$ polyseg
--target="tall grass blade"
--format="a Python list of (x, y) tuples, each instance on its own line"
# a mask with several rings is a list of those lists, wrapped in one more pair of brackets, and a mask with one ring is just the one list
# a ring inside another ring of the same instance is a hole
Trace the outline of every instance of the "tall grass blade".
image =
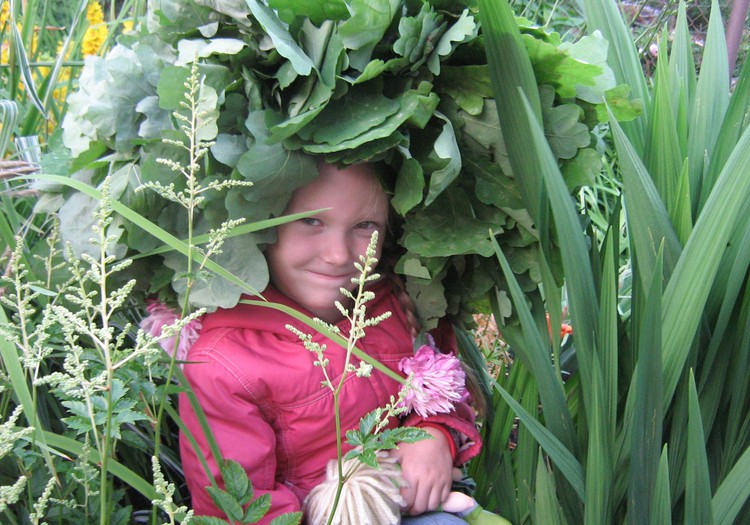
[[(576, 350), (582, 378), (591, 378), (591, 360), (595, 350), (595, 339), (599, 308), (590, 261), (587, 255), (588, 249), (579, 218), (575, 210), (568, 190), (539, 123), (535, 119), (531, 107), (524, 101), (531, 130), (531, 141), (527, 147), (538, 155), (540, 170), (548, 193), (558, 237), (560, 241), (560, 248), (566, 279), (572, 324), (576, 327)], [(584, 399), (589, 399), (585, 392), (589, 385), (584, 383)]]
[[(657, 474), (652, 501), (650, 519), (643, 523), (648, 523), (651, 525), (672, 525), (671, 498), (669, 468), (668, 448), (665, 444), (662, 451)], [(633, 523), (638, 523), (634, 520)]]
[(685, 525), (713, 525), (711, 493), (708, 462), (706, 454), (706, 444), (698, 396), (693, 375), (691, 371), (689, 382), (689, 409), (686, 482), (685, 493)]
[(614, 117), (610, 114), (611, 126), (623, 180), (624, 192), (627, 196), (626, 209), (634, 211), (627, 214), (631, 241), (635, 253), (631, 254), (637, 263), (643, 287), (648, 285), (648, 276), (653, 275), (660, 246), (664, 241), (664, 268), (666, 276), (670, 275), (678, 260), (682, 249), (665, 207), (654, 184), (639, 155)]
[(528, 428), (536, 440), (548, 455), (558, 470), (571, 485), (581, 501), (585, 501), (585, 488), (583, 468), (572, 453), (549, 431), (516, 401), (503, 387), (496, 383), (495, 387), (519, 418), (522, 424)]
[(541, 219), (540, 198), (542, 185), (538, 167), (538, 161), (532, 149), (528, 147), (530, 131), (527, 117), (523, 108), (521, 92), (527, 97), (537, 119), (541, 120), (541, 105), (538, 93), (538, 88), (531, 64), (512, 11), (507, 0), (479, 0), (478, 4), (490, 74), (495, 99), (504, 103), (496, 105), (502, 129), (513, 131), (503, 134), (513, 171), (520, 186), (525, 205), (538, 228), (545, 228)]
[(736, 523), (743, 506), (750, 496), (750, 448), (747, 448), (731, 470), (723, 480), (717, 489), (712, 500), (713, 517), (715, 525), (729, 525)]
[(533, 516), (534, 514), (534, 523), (549, 525), (563, 525), (567, 524), (556, 496), (556, 490), (553, 471), (547, 466), (543, 455), (539, 454), (536, 471), (535, 498)]
[(61, 47), (57, 52), (57, 56), (52, 69), (47, 78), (47, 89), (44, 99), (44, 107), (48, 107), (55, 90), (59, 76), (63, 63), (68, 55), (69, 50), (75, 36), (78, 32), (84, 18), (89, 2), (88, 0), (80, 0), (79, 4), (74, 13), (74, 16), (69, 28), (68, 33)]
[(46, 118), (47, 111), (37, 92), (27, 54), (23, 44), (23, 39), (15, 23), (12, 20), (7, 24), (10, 28), (11, 34), (15, 52), (18, 62), (18, 66), (22, 81), (29, 99), (37, 110)]
[(662, 402), (663, 396), (661, 346), (661, 307), (663, 268), (659, 257), (657, 263), (645, 301), (645, 308), (639, 319), (638, 341), (639, 357), (632, 387), (635, 394), (635, 404), (632, 412), (633, 416), (632, 432), (630, 436), (630, 471), (628, 509), (629, 521), (633, 523), (648, 523), (652, 508), (656, 504), (653, 499), (657, 483), (662, 436), (662, 423), (664, 418)]
[(618, 315), (619, 241), (619, 222), (620, 212), (619, 207), (610, 218), (611, 226), (607, 233), (603, 246), (604, 252), (600, 283), (600, 306), (597, 339), (597, 347), (599, 352), (603, 379), (602, 384), (605, 396), (604, 407), (609, 428), (608, 442), (613, 443), (615, 438), (615, 433), (612, 425), (617, 419), (618, 393)]
[(729, 79), (727, 51), (725, 37), (718, 0), (713, 0), (705, 46), (690, 121), (690, 134), (688, 146), (688, 155), (690, 159), (690, 172), (691, 200), (696, 205), (695, 216), (699, 212), (709, 195), (715, 182), (715, 178), (708, 178), (707, 165), (704, 160), (711, 160), (719, 132), (729, 101)]
[(588, 525), (606, 525), (612, 522), (611, 506), (614, 483), (613, 477), (612, 452), (613, 442), (611, 437), (614, 433), (611, 428), (612, 423), (608, 418), (606, 402), (607, 398), (605, 393), (600, 361), (595, 353), (591, 369), (591, 397), (587, 401), (586, 411), (589, 430), (588, 452), (586, 459), (586, 491), (584, 523)]
[[(654, 83), (654, 92), (650, 115), (651, 119), (645, 146), (645, 163), (649, 172), (674, 224), (675, 220), (674, 213), (676, 206), (677, 187), (683, 162), (681, 157), (678, 131), (671, 98), (671, 93), (674, 89), (673, 79), (670, 78), (666, 60), (658, 60), (656, 69)], [(668, 35), (666, 29), (659, 43), (659, 56), (667, 56), (667, 47)]]
[[(673, 85), (678, 91), (678, 96), (672, 100), (675, 105), (681, 97), (685, 100), (687, 106), (691, 106), (697, 83), (695, 62), (693, 57), (691, 36), (688, 27), (685, 0), (680, 0), (671, 51), (669, 55), (669, 76), (672, 80)], [(674, 110), (677, 115), (677, 106), (673, 105)]]
[(715, 180), (735, 147), (740, 137), (750, 122), (750, 60), (745, 60), (733, 92), (720, 129), (713, 154), (710, 159), (709, 166), (706, 177), (710, 180)]
[(4, 158), (10, 145), (10, 141), (16, 127), (19, 115), (18, 106), (15, 101), (7, 100), (0, 100), (0, 158)]
[[(109, 458), (107, 463), (109, 472), (131, 487), (150, 501), (156, 499), (157, 495), (153, 485), (133, 471), (114, 458)], [(50, 432), (46, 430), (43, 434), (44, 442), (49, 446), (59, 451), (63, 451), (75, 457), (81, 457), (84, 453), (84, 443), (68, 437)], [(101, 457), (97, 448), (91, 448), (86, 452), (88, 455), (88, 460), (93, 466), (101, 467)]]
[(527, 366), (536, 380), (547, 425), (554, 435), (567, 447), (573, 450), (575, 445), (575, 434), (572, 421), (566, 404), (565, 395), (560, 378), (555, 376), (550, 358), (549, 345), (544, 340), (533, 320), (532, 315), (525, 301), (523, 292), (518, 283), (507, 260), (493, 235), (491, 236), (495, 253), (505, 276), (514, 305), (518, 314), (523, 334), (524, 344), (515, 346), (518, 356)]
[[(51, 476), (57, 477), (57, 471), (51, 456), (46, 446), (44, 428), (38, 416), (37, 410), (22, 367), (22, 359), (19, 355), (13, 343), (3, 338), (0, 342), (0, 358), (10, 381), (14, 395), (23, 409), (23, 413), (29, 426), (34, 426), (34, 431), (32, 435), (34, 440), (39, 442), (41, 451), (48, 469)], [(9, 324), (4, 308), (0, 308), (0, 326)]]
[(692, 234), (665, 289), (663, 307), (663, 354), (665, 377), (665, 406), (671, 400), (688, 355), (721, 260), (739, 218), (745, 211), (744, 206), (750, 194), (750, 132), (746, 129), (721, 173), (696, 223)]

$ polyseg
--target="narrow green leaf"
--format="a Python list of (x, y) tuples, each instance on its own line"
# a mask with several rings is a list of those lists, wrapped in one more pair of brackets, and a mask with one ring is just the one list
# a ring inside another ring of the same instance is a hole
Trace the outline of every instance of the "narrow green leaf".
[(544, 454), (539, 454), (536, 471), (535, 499), (534, 504), (534, 523), (549, 525), (562, 525), (566, 523), (556, 495), (556, 490), (553, 471), (547, 466)]
[[(153, 485), (144, 479), (136, 473), (113, 458), (109, 458), (107, 462), (109, 472), (118, 478), (125, 484), (139, 493), (149, 501), (156, 499), (157, 495)], [(62, 451), (73, 457), (79, 457), (83, 455), (83, 443), (71, 438), (53, 433), (45, 430), (42, 434), (42, 441), (48, 447)], [(101, 457), (98, 451), (94, 449), (87, 451), (89, 463), (94, 466), (101, 466)], [(26, 439), (33, 439), (33, 436)]]
[(520, 186), (525, 205), (537, 226), (541, 228), (539, 199), (542, 184), (536, 156), (529, 146), (530, 126), (523, 106), (521, 93), (528, 99), (537, 120), (541, 120), (541, 104), (539, 97), (537, 84), (526, 48), (523, 42), (513, 13), (507, 0), (479, 0), (478, 4), (493, 91), (495, 100), (504, 102), (496, 105), (501, 128), (514, 131), (503, 135), (513, 171)]
[(709, 166), (706, 177), (710, 180), (715, 180), (735, 147), (740, 137), (750, 122), (750, 59), (745, 61), (732, 93), (731, 98), (721, 126), (713, 154), (710, 159)]
[[(184, 390), (186, 394), (188, 401), (197, 418), (217, 464), (221, 465), (224, 461), (221, 454), (214, 436), (206, 419), (205, 415), (181, 370), (176, 368), (175, 375), (179, 377), (180, 384), (185, 386)], [(184, 422), (175, 408), (168, 403), (165, 403), (165, 410), (178, 426), (183, 436), (189, 443), (195, 452), (208, 479), (213, 487), (219, 487), (209, 466), (205, 456), (201, 450), (192, 432)]]
[[(671, 216), (676, 205), (677, 188), (683, 163), (680, 152), (680, 147), (676, 119), (671, 98), (675, 88), (673, 79), (669, 77), (669, 72), (666, 59), (657, 61), (654, 83), (654, 90), (650, 118), (650, 125), (645, 145), (645, 164), (654, 181), (656, 187)], [(666, 29), (659, 44), (659, 57), (666, 57), (668, 36)]]
[(47, 111), (37, 92), (28, 58), (23, 44), (23, 40), (16, 24), (12, 20), (5, 26), (10, 28), (14, 48), (19, 64), (18, 66), (20, 70), (22, 79), (27, 95), (36, 109), (46, 118)]
[[(605, 390), (605, 404), (608, 421), (613, 422), (617, 420), (618, 391), (618, 361), (619, 357), (618, 316), (619, 244), (619, 219), (620, 215), (619, 211), (612, 215), (608, 232), (604, 244), (604, 253), (600, 283), (600, 306), (598, 324), (597, 343), (603, 375), (603, 386)], [(614, 441), (614, 432), (609, 438)]]
[(548, 428), (567, 447), (573, 449), (575, 441), (575, 435), (572, 420), (568, 411), (563, 388), (560, 379), (556, 377), (550, 360), (549, 343), (544, 340), (548, 337), (546, 332), (538, 330), (524, 296), (507, 259), (498, 244), (492, 232), (491, 237), (496, 256), (500, 264), (511, 294), (516, 311), (518, 315), (523, 333), (524, 344), (514, 347), (537, 381), (540, 397)]
[(713, 523), (710, 479), (708, 461), (706, 453), (706, 444), (698, 396), (693, 374), (691, 370), (689, 384), (689, 410), (687, 456), (686, 482), (685, 491), (685, 525), (712, 525)]
[(679, 175), (679, 181), (677, 186), (674, 204), (670, 212), (670, 217), (673, 224), (680, 243), (684, 246), (687, 242), (692, 232), (693, 225), (692, 216), (692, 204), (690, 199), (689, 172), (687, 158)]
[(19, 115), (18, 105), (15, 101), (7, 100), (0, 100), (0, 121), (1, 125), (0, 130), (0, 155), (4, 159), (10, 145), (11, 138), (15, 130)]
[(671, 498), (669, 469), (668, 446), (664, 445), (659, 463), (652, 501), (650, 518), (646, 523), (653, 525), (673, 525), (671, 509), (672, 505)]
[(623, 179), (624, 193), (628, 196), (625, 209), (633, 211), (627, 214), (631, 241), (634, 247), (634, 258), (636, 259), (643, 285), (647, 286), (647, 277), (653, 274), (660, 245), (664, 241), (664, 267), (666, 275), (670, 275), (680, 255), (681, 247), (673, 228), (666, 209), (649, 174), (635, 149), (616, 120), (611, 117), (611, 125)]
[[(542, 128), (536, 120), (528, 103), (524, 100), (531, 133), (531, 142), (526, 146), (538, 156), (539, 169), (548, 193), (558, 237), (566, 279), (572, 324), (576, 331), (576, 347), (578, 362), (581, 368), (581, 376), (584, 381), (591, 377), (591, 359), (595, 350), (594, 338), (596, 334), (599, 308), (590, 261), (587, 255), (588, 248), (579, 217), (575, 209), (563, 177), (546, 140)], [(589, 385), (583, 382), (584, 399), (588, 399), (587, 390)]]
[(585, 501), (585, 488), (583, 468), (572, 453), (548, 430), (527, 411), (499, 384), (495, 382), (495, 387), (514, 411), (520, 420), (531, 432), (536, 440), (544, 450), (565, 478), (571, 485), (581, 501)]
[(678, 91), (678, 97), (673, 99), (675, 114), (677, 109), (676, 105), (681, 95), (689, 106), (692, 102), (697, 82), (695, 63), (692, 50), (692, 42), (687, 20), (685, 0), (680, 0), (678, 10), (671, 50), (669, 57), (669, 76), (673, 81), (673, 85)]
[(663, 395), (661, 345), (661, 306), (663, 269), (660, 257), (658, 259), (645, 300), (645, 307), (638, 319), (638, 352), (639, 356), (632, 387), (635, 393), (635, 400), (633, 410), (632, 431), (630, 437), (630, 469), (628, 511), (628, 516), (633, 523), (647, 523), (654, 503), (653, 497), (658, 475), (660, 453), (662, 441), (663, 411), (662, 403)]
[(604, 525), (612, 523), (612, 514), (611, 510), (614, 484), (612, 441), (611, 437), (614, 433), (612, 429), (613, 422), (609, 420), (607, 413), (608, 409), (600, 361), (597, 354), (593, 354), (591, 374), (590, 398), (586, 399), (586, 412), (589, 430), (588, 453), (586, 460), (586, 491), (584, 523), (590, 525)]
[(722, 122), (729, 103), (729, 85), (728, 56), (724, 31), (718, 0), (713, 0), (704, 50), (689, 127), (690, 131), (688, 146), (688, 155), (690, 159), (690, 182), (692, 202), (698, 206), (696, 211), (700, 211), (701, 205), (705, 203), (715, 183), (715, 173), (706, 173), (707, 166), (704, 160), (711, 159)]
[(739, 514), (750, 495), (750, 446), (744, 452), (718, 487), (712, 501), (712, 506), (715, 525), (730, 525), (737, 522)]
[(745, 203), (750, 195), (750, 132), (746, 129), (728, 161), (706, 203), (665, 290), (663, 306), (663, 354), (665, 378), (665, 407), (674, 394), (678, 380), (681, 375), (722, 257), (740, 214), (745, 213)]
[[(57, 477), (56, 469), (48, 450), (43, 426), (38, 416), (31, 392), (28, 385), (22, 366), (22, 361), (14, 344), (4, 338), (0, 340), (0, 357), (10, 380), (13, 393), (22, 407), (24, 416), (28, 424), (34, 427), (34, 431), (31, 435), (35, 441), (38, 441), (51, 477)], [(0, 307), (0, 324), (5, 325), (9, 323), (4, 308)]]

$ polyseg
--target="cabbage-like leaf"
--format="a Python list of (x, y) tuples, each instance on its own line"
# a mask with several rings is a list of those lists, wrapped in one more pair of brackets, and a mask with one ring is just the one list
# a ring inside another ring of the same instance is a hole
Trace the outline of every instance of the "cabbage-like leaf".
[(305, 17), (311, 20), (315, 25), (320, 25), (327, 20), (336, 21), (348, 18), (349, 14), (346, 3), (342, 0), (269, 0), (268, 5), (276, 11), (281, 19), (287, 23), (292, 23), (296, 17)]
[(404, 245), (410, 251), (423, 257), (436, 257), (476, 253), (485, 256), (490, 256), (493, 250), (488, 233), (491, 228), (497, 231), (497, 224), (477, 218), (472, 210), (477, 204), (472, 204), (467, 194), (461, 188), (452, 188), (451, 192), (443, 192), (432, 205), (415, 215), (404, 225)]
[(473, 17), (469, 14), (468, 10), (464, 10), (461, 16), (441, 37), (436, 46), (434, 51), (428, 60), (428, 69), (435, 75), (440, 75), (440, 61), (451, 55), (458, 45), (466, 42), (476, 37), (478, 33), (478, 26)]

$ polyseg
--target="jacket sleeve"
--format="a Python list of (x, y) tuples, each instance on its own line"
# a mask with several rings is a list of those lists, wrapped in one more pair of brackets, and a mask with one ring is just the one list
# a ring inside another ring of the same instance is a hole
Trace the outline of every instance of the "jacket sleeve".
[[(481, 452), (481, 439), (480, 434), (475, 424), (475, 412), (468, 402), (457, 403), (452, 412), (445, 414), (436, 414), (425, 418), (415, 413), (408, 414), (402, 423), (403, 426), (413, 426), (417, 427), (425, 425), (443, 427), (453, 442), (452, 450), (456, 451), (454, 458), (454, 465), (459, 467)], [(431, 332), (437, 346), (442, 352), (457, 355), (458, 351), (452, 324), (444, 317), (439, 323), (438, 327)]]
[[(252, 396), (225, 366), (210, 355), (191, 352), (191, 364), (185, 365), (185, 375), (204, 413), (224, 459), (238, 461), (247, 473), (254, 489), (254, 499), (266, 493), (271, 496), (271, 510), (258, 523), (265, 525), (281, 514), (300, 510), (300, 501), (288, 487), (276, 481), (276, 440), (274, 431), (265, 418)], [(208, 468), (220, 487), (224, 488), (217, 463), (212, 454), (199, 420), (184, 392), (180, 398), (180, 413), (186, 427), (180, 436), (180, 445), (183, 468), (196, 515), (225, 517), (224, 513), (217, 508), (206, 489), (211, 483), (200, 458), (205, 458)], [(191, 444), (188, 433), (196, 440), (198, 451)]]

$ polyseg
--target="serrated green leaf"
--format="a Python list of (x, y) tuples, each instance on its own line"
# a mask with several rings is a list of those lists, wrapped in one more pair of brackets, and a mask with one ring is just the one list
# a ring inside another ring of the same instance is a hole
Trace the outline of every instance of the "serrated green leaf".
[(228, 493), (242, 504), (244, 504), (252, 500), (253, 493), (253, 489), (247, 474), (241, 464), (233, 460), (227, 460), (221, 470), (221, 475)]
[(270, 525), (300, 525), (303, 516), (302, 512), (294, 512), (285, 514), (278, 517), (273, 520)]
[(203, 516), (194, 516), (191, 521), (192, 524), (197, 525), (226, 525), (226, 520), (215, 517)]
[(459, 18), (441, 37), (435, 46), (435, 50), (428, 60), (428, 69), (435, 75), (439, 75), (441, 71), (440, 61), (450, 55), (458, 45), (473, 39), (478, 34), (478, 25), (467, 9), (463, 11)]
[(459, 175), (461, 168), (461, 154), (457, 143), (455, 134), (451, 122), (442, 115), (438, 114), (437, 117), (444, 121), (441, 133), (434, 144), (434, 152), (437, 157), (446, 161), (443, 167), (430, 173), (429, 191), (425, 202), (425, 206), (432, 204), (435, 200)]
[(250, 504), (247, 508), (244, 515), (244, 523), (254, 523), (258, 521), (267, 514), (271, 507), (272, 502), (270, 494), (263, 494)]
[(244, 515), (244, 512), (240, 503), (226, 491), (208, 485), (205, 490), (209, 493), (210, 497), (217, 507), (221, 509), (230, 519), (237, 521), (241, 520)]

